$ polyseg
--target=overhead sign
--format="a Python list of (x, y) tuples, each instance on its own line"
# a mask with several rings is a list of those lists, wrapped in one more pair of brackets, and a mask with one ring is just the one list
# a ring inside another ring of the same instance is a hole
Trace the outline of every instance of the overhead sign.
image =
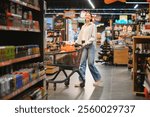
[(69, 19), (75, 18), (75, 11), (74, 10), (70, 10), (68, 11), (64, 11), (64, 18), (71, 18)]
[(85, 18), (86, 11), (81, 11), (80, 16), (81, 18)]
[(120, 20), (128, 20), (128, 16), (126, 15), (120, 15)]
[(104, 0), (105, 4), (110, 4), (118, 1), (121, 2), (126, 2), (126, 0)]

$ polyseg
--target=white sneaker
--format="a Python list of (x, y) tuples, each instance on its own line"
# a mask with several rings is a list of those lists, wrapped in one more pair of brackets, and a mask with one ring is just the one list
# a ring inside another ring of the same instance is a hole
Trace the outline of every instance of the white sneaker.
[(94, 83), (93, 82), (93, 86), (103, 87), (104, 83), (102, 80), (99, 80)]

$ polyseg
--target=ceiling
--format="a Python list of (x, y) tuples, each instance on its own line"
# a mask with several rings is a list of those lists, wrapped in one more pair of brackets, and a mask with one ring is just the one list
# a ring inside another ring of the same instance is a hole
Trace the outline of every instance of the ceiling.
[[(90, 3), (89, 5), (88, 0), (46, 0), (47, 2), (47, 7), (50, 8), (84, 8), (82, 9), (87, 8), (91, 8)], [(97, 8), (133, 8), (135, 4), (129, 4), (123, 3), (118, 1), (111, 4), (106, 4), (105, 5), (104, 0), (91, 0), (93, 3), (96, 9)], [(146, 2), (146, 0), (125, 0), (128, 2)], [(142, 8), (146, 5), (139, 5), (140, 8)]]
[[(138, 10), (137, 9), (147, 8), (148, 8), (148, 4), (139, 4), (138, 8), (134, 10), (134, 6), (137, 4), (131, 4), (123, 3), (118, 1), (111, 4), (106, 4), (105, 5), (104, 0), (91, 0), (93, 3), (95, 7), (95, 9), (92, 9), (92, 8), (88, 2), (88, 0), (46, 0), (47, 4), (47, 9), (49, 9), (45, 12), (53, 14), (54, 12), (54, 14), (58, 13), (62, 13), (64, 10), (75, 9), (76, 9), (76, 13), (79, 13), (80, 11), (85, 9), (86, 10), (88, 9), (89, 10), (93, 13), (95, 13), (105, 15), (114, 15), (112, 14), (118, 15), (114, 13), (116, 13), (120, 14), (120, 13), (124, 14), (123, 13), (127, 14), (125, 13), (134, 13)], [(146, 0), (126, 0), (126, 2), (138, 2), (138, 3), (142, 2), (146, 2)]]

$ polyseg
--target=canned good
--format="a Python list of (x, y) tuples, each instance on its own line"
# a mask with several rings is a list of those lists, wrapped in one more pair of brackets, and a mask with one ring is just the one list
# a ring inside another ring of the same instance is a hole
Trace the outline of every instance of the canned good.
[(0, 82), (0, 90), (1, 88), (0, 92), (1, 96), (4, 96), (5, 94), (5, 82), (3, 78), (2, 79)]

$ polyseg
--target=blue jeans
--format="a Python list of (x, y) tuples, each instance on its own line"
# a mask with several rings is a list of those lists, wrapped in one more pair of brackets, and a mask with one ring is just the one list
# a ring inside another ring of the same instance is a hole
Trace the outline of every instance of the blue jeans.
[[(90, 71), (92, 75), (94, 80), (97, 81), (101, 79), (101, 76), (98, 70), (97, 69), (94, 64), (95, 54), (95, 48), (94, 44), (91, 44), (88, 48), (84, 48), (82, 54), (79, 68), (80, 72), (83, 77), (84, 81), (85, 79), (86, 70), (87, 58), (88, 60), (88, 66)], [(82, 81), (82, 80), (79, 76), (79, 80)]]

